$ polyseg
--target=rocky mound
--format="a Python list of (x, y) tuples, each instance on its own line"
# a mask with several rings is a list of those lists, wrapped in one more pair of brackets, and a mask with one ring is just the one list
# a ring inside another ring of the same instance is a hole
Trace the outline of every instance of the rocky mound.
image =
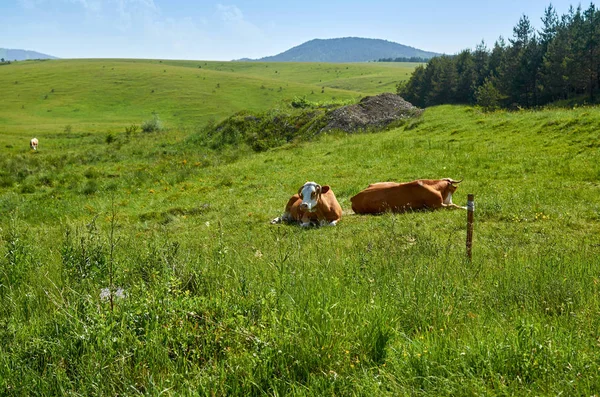
[(320, 131), (326, 131), (336, 129), (351, 132), (373, 128), (383, 128), (396, 121), (420, 115), (423, 110), (416, 107), (399, 96), (392, 93), (385, 93), (375, 96), (365, 97), (357, 104), (344, 106), (330, 112), (327, 118), (327, 125)]

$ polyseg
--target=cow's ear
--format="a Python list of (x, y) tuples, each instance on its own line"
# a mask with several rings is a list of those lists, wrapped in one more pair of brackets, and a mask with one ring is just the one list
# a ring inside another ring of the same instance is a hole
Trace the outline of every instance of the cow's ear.
[(321, 194), (325, 194), (326, 193), (330, 190), (330, 186), (329, 185), (325, 185), (321, 187)]
[(302, 188), (304, 187), (300, 187), (298, 191), (298, 194), (301, 198), (302, 196)]

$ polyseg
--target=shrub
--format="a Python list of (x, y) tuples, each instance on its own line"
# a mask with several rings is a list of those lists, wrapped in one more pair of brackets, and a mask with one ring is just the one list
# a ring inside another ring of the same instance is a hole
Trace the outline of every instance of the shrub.
[(152, 132), (159, 132), (163, 130), (162, 122), (160, 120), (157, 114), (155, 113), (154, 112), (152, 119), (144, 121), (141, 126), (142, 131), (147, 133)]
[(294, 108), (304, 108), (313, 107), (313, 103), (312, 102), (308, 100), (304, 96), (302, 97), (295, 97), (291, 102), (291, 106)]
[(132, 136), (131, 135), (136, 133), (140, 126), (133, 124), (128, 127), (125, 127), (125, 132), (127, 140), (128, 139)]

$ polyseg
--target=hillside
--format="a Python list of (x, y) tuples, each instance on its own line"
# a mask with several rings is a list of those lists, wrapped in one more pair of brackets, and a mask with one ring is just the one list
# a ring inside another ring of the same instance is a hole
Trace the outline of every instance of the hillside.
[(377, 60), (382, 58), (417, 57), (428, 59), (441, 54), (422, 50), (385, 40), (350, 37), (346, 38), (324, 39), (315, 39), (302, 44), (277, 55), (262, 58), (257, 61), (270, 62), (330, 62), (337, 63), (360, 62), (367, 62)]
[(288, 63), (275, 66), (268, 63), (183, 61), (137, 60), (62, 60), (21, 62), (3, 66), (0, 75), (0, 86), (6, 87), (0, 99), (0, 144), (5, 134), (61, 132), (70, 124), (74, 130), (103, 131), (141, 123), (155, 112), (171, 127), (193, 127), (211, 120), (220, 120), (239, 110), (264, 111), (286, 100), (304, 96), (313, 101), (346, 100), (381, 92), (393, 92), (397, 82), (407, 79), (415, 64), (389, 65), (378, 63), (350, 65), (322, 64), (300, 64)]
[(0, 58), (3, 58), (7, 61), (17, 61), (37, 59), (59, 59), (53, 56), (41, 53), (34, 51), (18, 49), (10, 49), (0, 48)]

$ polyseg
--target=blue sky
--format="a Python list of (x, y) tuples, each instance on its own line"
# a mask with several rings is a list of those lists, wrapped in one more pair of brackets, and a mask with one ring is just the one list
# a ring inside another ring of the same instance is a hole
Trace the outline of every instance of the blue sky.
[[(283, 0), (108, 0), (0, 0), (0, 47), (33, 50), (64, 58), (147, 58), (213, 60), (230, 60), (245, 57), (256, 58), (276, 54), (314, 38), (359, 37), (385, 39), (424, 50), (452, 54), (466, 48), (474, 48), (482, 39), (490, 48), (500, 35), (509, 38), (521, 15), (527, 15), (535, 27), (541, 26), (540, 19), (547, 6), (551, 3), (560, 15), (566, 13), (571, 5), (576, 7), (580, 3), (566, 0), (463, 0), (447, 1), (425, 0), (335, 0), (331, 1), (307, 0), (288, 2)], [(586, 9), (590, 3), (586, 2), (581, 4)]]

